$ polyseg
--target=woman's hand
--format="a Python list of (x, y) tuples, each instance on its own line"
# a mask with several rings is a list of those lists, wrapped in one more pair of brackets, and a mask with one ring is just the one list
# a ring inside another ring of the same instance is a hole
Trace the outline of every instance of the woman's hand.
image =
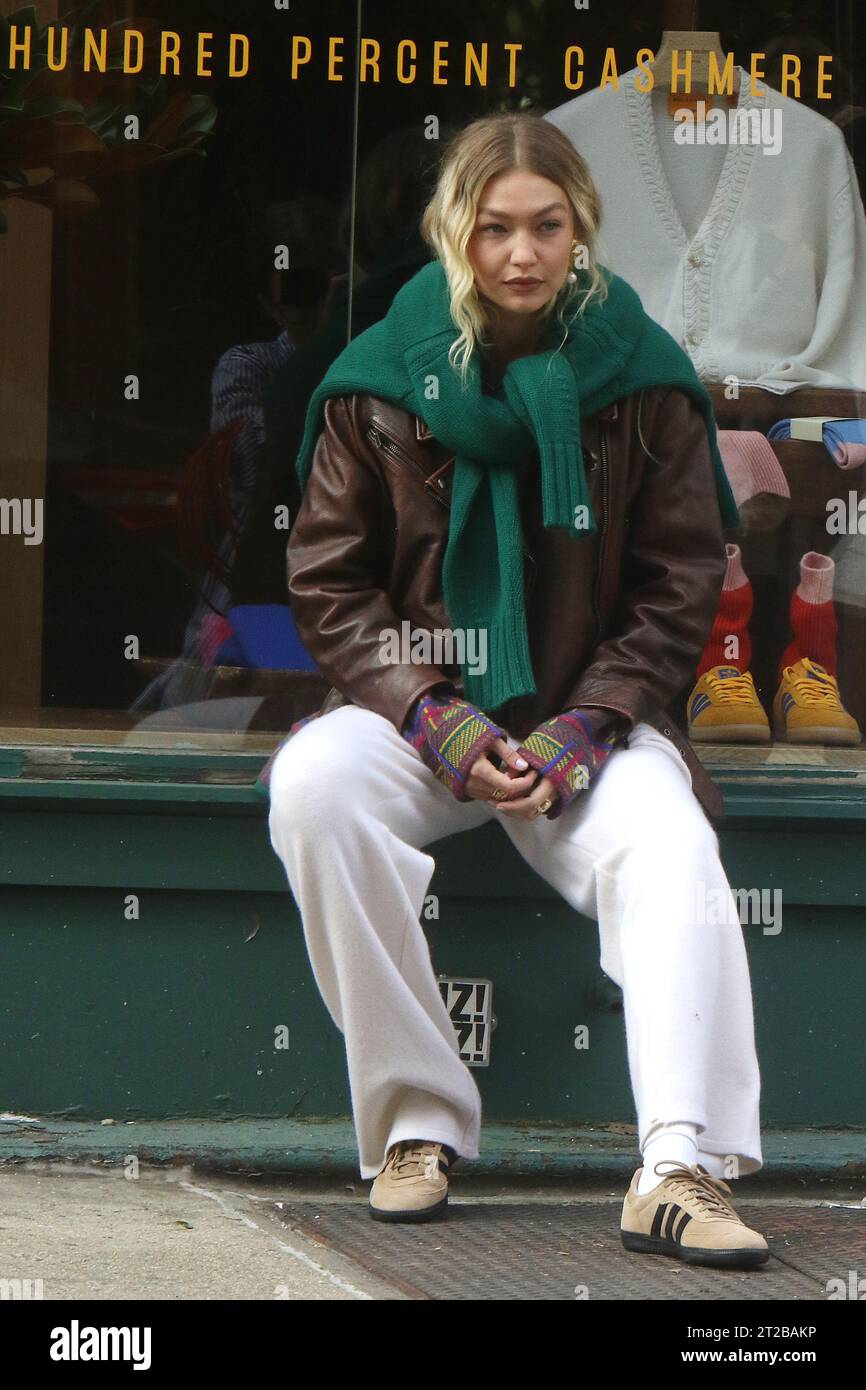
[[(506, 731), (469, 703), (454, 694), (436, 693), (436, 687), (420, 695), (410, 710), (402, 735), (415, 749), (440, 782), (461, 802), (473, 799), (490, 799), (496, 787), (507, 790), (509, 781), (488, 760), (488, 753), (495, 746), (514, 770), (526, 771), (530, 764), (504, 742)], [(491, 776), (499, 780), (490, 783)], [(477, 768), (480, 776), (473, 777)]]
[[(530, 819), (552, 812), (559, 805), (560, 796), (555, 782), (532, 767), (522, 748), (515, 751), (507, 741), (507, 731), (460, 697), (433, 687), (419, 696), (409, 713), (402, 735), (413, 746), (438, 779), (449, 788), (458, 800), (487, 800), (507, 815)], [(541, 807), (546, 799), (552, 803), (543, 813)]]
[(590, 707), (586, 709), (575, 707), (541, 724), (520, 744), (517, 751), (538, 773), (551, 783), (555, 793), (555, 801), (547, 813), (551, 821), (560, 816), (576, 797), (588, 789), (593, 778), (604, 764), (615, 746), (616, 736), (606, 739), (598, 737), (599, 728), (614, 725), (609, 713), (602, 708)]
[[(503, 792), (505, 798), (493, 802), (494, 807), (505, 815), (534, 820), (540, 813), (540, 807), (546, 799), (556, 801), (557, 793), (553, 783), (549, 777), (540, 778), (533, 768), (523, 769), (524, 760), (504, 739), (497, 739), (482, 757), (478, 758), (472, 767), (466, 781), (466, 791), (471, 799), (492, 801), (495, 791)], [(502, 771), (497, 770), (490, 758), (491, 754), (499, 757), (505, 765)]]

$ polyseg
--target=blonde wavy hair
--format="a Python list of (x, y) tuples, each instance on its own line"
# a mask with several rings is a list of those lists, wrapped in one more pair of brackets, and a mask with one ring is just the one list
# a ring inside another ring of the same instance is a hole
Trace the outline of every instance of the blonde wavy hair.
[(490, 178), (520, 169), (546, 178), (564, 191), (575, 216), (577, 240), (587, 248), (589, 282), (566, 282), (558, 294), (540, 313), (543, 320), (555, 312), (564, 333), (560, 349), (566, 341), (569, 325), (594, 298), (602, 303), (607, 296), (607, 282), (595, 257), (602, 203), (587, 166), (566, 135), (539, 114), (522, 111), (476, 119), (454, 137), (443, 156), (435, 192), (422, 215), (421, 230), (424, 238), (444, 267), (451, 297), (451, 315), (460, 334), (449, 350), (449, 359), (466, 384), (471, 358), (478, 348), (487, 345), (487, 322), (466, 248), (475, 227), (481, 193)]

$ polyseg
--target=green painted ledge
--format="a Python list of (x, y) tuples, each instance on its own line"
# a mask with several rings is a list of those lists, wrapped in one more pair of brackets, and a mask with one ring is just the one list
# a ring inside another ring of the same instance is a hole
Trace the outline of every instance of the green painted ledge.
[[(107, 801), (153, 807), (258, 808), (263, 815), (268, 802), (253, 785), (269, 754), (168, 749), (164, 750), (20, 744), (0, 746), (0, 804), (95, 804)], [(813, 820), (866, 822), (866, 769), (811, 763), (807, 750), (801, 764), (757, 767), (733, 767), (706, 756), (702, 759), (724, 794), (727, 814), (725, 824)]]
[(35, 745), (0, 746), (0, 799), (7, 801), (87, 802), (105, 801), (182, 804), (266, 806), (266, 799), (253, 785), (269, 754), (231, 753), (212, 751), (141, 750)]
[[(161, 1165), (194, 1165), (212, 1170), (260, 1175), (359, 1175), (354, 1131), (349, 1119), (297, 1120), (290, 1119), (188, 1120), (104, 1124), (35, 1117), (19, 1124), (0, 1120), (0, 1166), (34, 1161), (90, 1163), (121, 1167), (133, 1155), (141, 1163)], [(478, 1176), (630, 1180), (639, 1160), (634, 1133), (622, 1133), (622, 1126), (579, 1127), (529, 1123), (483, 1125), (480, 1158), (460, 1164), (464, 1173)], [(771, 1180), (833, 1179), (861, 1183), (866, 1174), (866, 1130), (793, 1128), (765, 1130), (762, 1136), (764, 1166), (760, 1173), (740, 1180), (745, 1184)]]

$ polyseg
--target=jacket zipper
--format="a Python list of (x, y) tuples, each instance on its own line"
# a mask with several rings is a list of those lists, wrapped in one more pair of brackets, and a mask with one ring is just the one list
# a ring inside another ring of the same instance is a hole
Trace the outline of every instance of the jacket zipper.
[(600, 594), (603, 570), (604, 550), (607, 528), (608, 498), (608, 467), (607, 432), (604, 423), (600, 423), (600, 440), (602, 483), (602, 519), (599, 546), (598, 564), (593, 599), (593, 604), (596, 620), (596, 645), (600, 639), (602, 632), (602, 624), (600, 606)]
[[(415, 460), (390, 437), (377, 426), (372, 425), (367, 428), (367, 439), (376, 448), (380, 449), (397, 461), (405, 464), (427, 480), (428, 476), (426, 469)], [(431, 487), (426, 490), (442, 506), (450, 511), (449, 502)], [(533, 569), (533, 581), (537, 566), (524, 538), (523, 543), (523, 553), (528, 559)]]
[(377, 426), (372, 425), (367, 430), (367, 438), (374, 447), (380, 449), (398, 461), (410, 466), (413, 470), (421, 474), (426, 478), (427, 472), (425, 468), (415, 460), (394, 440)]

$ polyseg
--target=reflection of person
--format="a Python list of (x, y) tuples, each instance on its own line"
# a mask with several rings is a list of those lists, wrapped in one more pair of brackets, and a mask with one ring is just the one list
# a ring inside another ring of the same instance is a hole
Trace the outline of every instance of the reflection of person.
[[(242, 532), (265, 481), (262, 475), (265, 439), (262, 400), (267, 383), (291, 356), (316, 333), (328, 303), (332, 277), (341, 264), (333, 210), (327, 199), (306, 194), (294, 200), (272, 205), (265, 213), (257, 233), (253, 262), (253, 284), (258, 310), (280, 330), (275, 337), (231, 346), (219, 357), (212, 376), (210, 423), (211, 436), (236, 422), (241, 426), (232, 444), (228, 478), (229, 505), (235, 528), (223, 537), (209, 572), (204, 577), (198, 603), (187, 624), (181, 657), (137, 698), (132, 708), (171, 707), (205, 697), (209, 685), (214, 656), (233, 630), (226, 616), (233, 600), (224, 581), (235, 561), (236, 535)], [(277, 246), (289, 249), (289, 267), (276, 269)]]
[[(285, 563), (286, 533), (273, 525), (277, 508), (286, 508), (292, 525), (301, 502), (293, 464), (300, 445), (309, 398), (348, 340), (384, 316), (396, 292), (430, 257), (416, 227), (435, 182), (435, 148), (415, 126), (390, 132), (364, 157), (359, 169), (355, 201), (355, 282), (349, 335), (349, 300), (347, 279), (336, 285), (320, 330), (276, 371), (262, 395), (269, 480), (238, 543), (231, 587), (235, 603), (287, 603)], [(348, 254), (352, 206), (347, 202), (342, 213), (340, 239)]]
[[(602, 967), (623, 989), (628, 1055), (643, 1159), (622, 1208), (622, 1243), (699, 1263), (752, 1266), (767, 1260), (767, 1243), (736, 1216), (723, 1178), (760, 1169), (759, 1088), (749, 976), (741, 927), (706, 810), (719, 803), (714, 787), (664, 710), (692, 673), (711, 625), (725, 564), (723, 523), (737, 520), (718, 454), (708, 396), (680, 347), (644, 313), (633, 290), (594, 259), (600, 205), (585, 164), (561, 131), (523, 112), (474, 122), (450, 147), (422, 225), (437, 257), (399, 291), (387, 315), (343, 351), (313, 397), (297, 468), (304, 496), (288, 548), (289, 589), (301, 637), (335, 689), (322, 711), (284, 742), (270, 769), (270, 835), (299, 907), (316, 982), (345, 1040), (362, 1177), (374, 1179), (370, 1200), (374, 1219), (419, 1220), (445, 1210), (449, 1167), (479, 1154), (480, 1098), (439, 993), (419, 917), (435, 862), (424, 847), (444, 836), (497, 820), (520, 853), (576, 910), (599, 921)], [(383, 665), (382, 641), (405, 623), (423, 635), (450, 630), (488, 653), (475, 667), (404, 658)], [(706, 912), (707, 894), (724, 911)]]
[[(334, 229), (335, 216), (329, 200), (307, 194), (291, 202), (276, 204), (267, 210), (258, 233), (255, 260), (255, 298), (261, 313), (280, 330), (275, 338), (232, 346), (218, 360), (212, 378), (210, 427), (213, 432), (236, 419), (244, 424), (233, 449), (232, 481), (242, 493), (254, 492), (264, 438), (261, 397), (268, 382), (295, 350), (317, 331), (332, 280), (341, 262)], [(290, 261), (287, 268), (275, 269), (276, 247), (287, 247)]]
[[(229, 496), (237, 534), (242, 532), (261, 488), (265, 432), (262, 398), (270, 380), (318, 330), (341, 259), (335, 232), (335, 215), (328, 199), (306, 195), (292, 202), (274, 205), (267, 213), (260, 236), (257, 301), (263, 313), (281, 330), (276, 338), (230, 347), (219, 359), (212, 378), (210, 431), (214, 432), (236, 420), (244, 422), (233, 447)], [(224, 584), (214, 577), (207, 595), (213, 612), (225, 613), (232, 600)], [(220, 573), (227, 573), (234, 561), (234, 541), (227, 536), (220, 553)], [(287, 246), (291, 265), (284, 269), (274, 269), (275, 246)]]

